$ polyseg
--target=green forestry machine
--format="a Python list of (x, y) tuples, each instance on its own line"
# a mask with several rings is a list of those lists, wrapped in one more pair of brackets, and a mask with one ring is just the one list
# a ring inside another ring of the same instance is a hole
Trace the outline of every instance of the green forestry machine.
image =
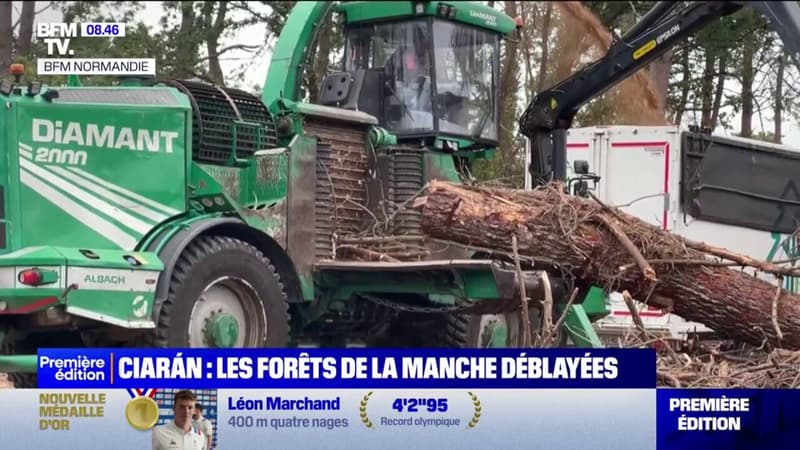
[[(544, 298), (544, 285), (558, 306), (578, 287), (580, 293), (564, 320), (576, 345), (599, 345), (590, 320), (604, 315), (605, 305), (596, 288), (576, 285), (553, 270), (524, 262), (519, 273), (510, 257), (428, 241), (421, 233), (421, 214), (409, 205), (429, 180), (470, 182), (469, 169), (477, 158), (486, 158), (498, 144), (498, 77), (501, 40), (514, 34), (519, 22), (479, 3), (422, 1), (356, 2), (297, 2), (276, 44), (261, 97), (197, 80), (125, 79), (116, 87), (65, 86), (47, 87), (15, 77), (0, 84), (5, 107), (0, 114), (0, 133), (6, 156), (0, 162), (0, 372), (8, 372), (18, 387), (35, 385), (36, 350), (41, 347), (157, 346), (168, 347), (392, 346), (519, 347), (523, 335), (520, 293), (522, 285), (532, 299)], [(321, 26), (335, 11), (344, 20), (344, 71), (325, 76), (314, 103), (305, 101), (300, 84)], [(540, 303), (531, 302), (531, 327), (542, 322)]]
[[(520, 22), (477, 2), (404, 1), (388, 2), (310, 2), (297, 2), (275, 46), (261, 97), (197, 80), (127, 79), (115, 87), (49, 86), (15, 77), (0, 82), (5, 107), (0, 114), (0, 136), (6, 157), (0, 160), (0, 366), (19, 387), (34, 386), (38, 347), (127, 346), (192, 347), (383, 346), (400, 347), (517, 347), (544, 322), (541, 298), (553, 298), (553, 317), (566, 317), (555, 343), (601, 347), (591, 322), (607, 314), (602, 290), (563, 276), (558, 268), (523, 259), (520, 270), (508, 255), (432, 241), (421, 233), (422, 214), (411, 205), (429, 180), (471, 183), (470, 169), (476, 160), (489, 157), (498, 144), (500, 42), (515, 35)], [(563, 180), (565, 131), (578, 108), (714, 18), (730, 14), (747, 2), (694, 2), (683, 8), (680, 2), (661, 2), (614, 45), (605, 57), (535, 98), (520, 122), (521, 132), (533, 140), (535, 175)], [(335, 11), (344, 23), (343, 71), (326, 75), (313, 102), (302, 93), (301, 82), (315, 49), (319, 30)], [(752, 2), (771, 18), (785, 40), (796, 38), (800, 15), (794, 2)], [(521, 288), (531, 297), (529, 321), (523, 321)]]

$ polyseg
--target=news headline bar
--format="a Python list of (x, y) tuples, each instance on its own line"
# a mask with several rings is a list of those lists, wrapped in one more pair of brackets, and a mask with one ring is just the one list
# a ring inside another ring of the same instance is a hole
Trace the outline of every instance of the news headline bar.
[(614, 388), (647, 389), (656, 387), (655, 351), (647, 349), (493, 349), (478, 350), (456, 349), (423, 350), (377, 349), (110, 349), (40, 349), (38, 353), (38, 384), (40, 388), (199, 388), (212, 386), (218, 388), (468, 388)]

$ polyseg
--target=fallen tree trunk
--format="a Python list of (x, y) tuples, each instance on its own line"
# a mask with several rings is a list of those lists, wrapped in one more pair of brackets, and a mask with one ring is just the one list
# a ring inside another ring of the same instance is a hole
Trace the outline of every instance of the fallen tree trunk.
[[(637, 300), (660, 306), (688, 320), (701, 323), (716, 331), (757, 346), (767, 341), (773, 346), (794, 349), (800, 348), (800, 297), (746, 272), (726, 267), (732, 265), (750, 266), (780, 275), (792, 275), (796, 269), (758, 261), (728, 251), (689, 241), (593, 200), (564, 194), (554, 185), (531, 191), (519, 191), (460, 186), (442, 182), (432, 182), (415, 205), (422, 208), (422, 232), (435, 239), (504, 252), (511, 252), (512, 236), (517, 238), (519, 255), (556, 262), (560, 269), (581, 280), (619, 292), (626, 290)], [(708, 256), (717, 256), (719, 261), (711, 260)]]

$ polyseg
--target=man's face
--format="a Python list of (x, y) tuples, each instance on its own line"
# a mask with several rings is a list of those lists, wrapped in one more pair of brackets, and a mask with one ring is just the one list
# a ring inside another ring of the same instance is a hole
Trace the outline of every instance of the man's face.
[(193, 419), (195, 420), (199, 420), (200, 416), (200, 412), (199, 410), (195, 408), (193, 411), (192, 416)]
[(175, 404), (174, 408), (175, 414), (175, 418), (181, 421), (189, 420), (192, 416), (195, 410), (194, 406), (195, 401), (186, 399), (188, 400), (180, 400)]

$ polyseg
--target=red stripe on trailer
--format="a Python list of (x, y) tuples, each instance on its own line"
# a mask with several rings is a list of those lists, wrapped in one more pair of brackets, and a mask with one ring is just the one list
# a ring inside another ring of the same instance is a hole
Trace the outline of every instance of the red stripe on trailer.
[(613, 147), (632, 147), (653, 146), (664, 146), (668, 144), (666, 141), (642, 141), (640, 142), (614, 142), (610, 145)]
[(590, 147), (589, 143), (569, 143), (568, 145), (567, 143), (567, 148), (578, 148), (587, 149)]
[(0, 311), (0, 315), (5, 314), (24, 314), (32, 312), (43, 308), (47, 306), (58, 302), (58, 297), (47, 297), (19, 307), (14, 309), (4, 310), (6, 311)]
[[(664, 187), (663, 185), (664, 194), (669, 194), (669, 166), (670, 146), (669, 142), (663, 141), (647, 141), (645, 142), (616, 142), (611, 144), (612, 148), (616, 147), (625, 148), (651, 146), (659, 146), (663, 147), (665, 151), (664, 156)], [(667, 225), (668, 215), (666, 210), (664, 210), (662, 218), (662, 229), (667, 230)]]

